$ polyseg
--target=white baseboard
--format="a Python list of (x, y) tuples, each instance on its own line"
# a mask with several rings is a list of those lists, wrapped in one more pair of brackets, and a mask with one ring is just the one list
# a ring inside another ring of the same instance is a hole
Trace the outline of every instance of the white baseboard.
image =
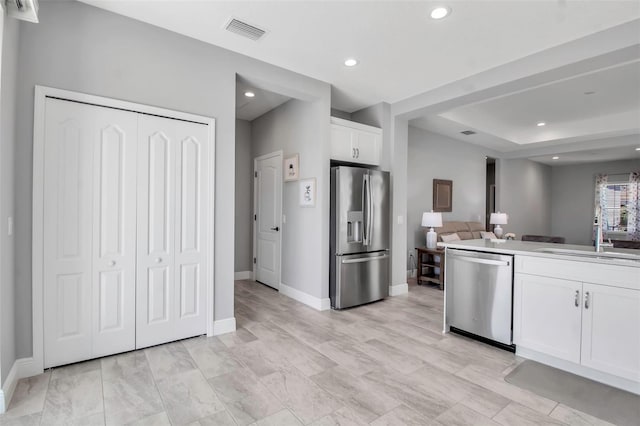
[(396, 296), (408, 293), (408, 286), (407, 282), (402, 284), (394, 285), (389, 286), (389, 295), (392, 296)]
[(294, 288), (280, 283), (279, 292), (284, 295), (298, 301), (311, 307), (317, 310), (322, 311), (330, 309), (330, 298), (318, 298), (310, 295)]
[(7, 377), (0, 390), (0, 414), (4, 413), (8, 407), (18, 382), (22, 378), (33, 376), (42, 373), (42, 371), (36, 368), (33, 358), (25, 358), (17, 359), (12, 366)]
[(214, 320), (213, 333), (214, 336), (228, 333), (236, 331), (236, 321), (235, 317), (230, 317), (232, 318), (228, 318), (220, 320)]
[(240, 271), (234, 273), (234, 280), (248, 280), (252, 279), (252, 276), (253, 272), (251, 271)]

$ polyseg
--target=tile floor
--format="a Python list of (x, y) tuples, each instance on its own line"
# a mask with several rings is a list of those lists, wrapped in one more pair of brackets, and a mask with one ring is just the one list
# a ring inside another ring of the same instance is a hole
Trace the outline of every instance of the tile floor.
[(513, 354), (458, 336), (441, 334), (443, 293), (435, 287), (410, 285), (409, 294), (349, 310), (318, 312), (257, 283), (239, 280), (236, 284), (235, 308), (238, 332), (212, 338), (200, 337), (50, 370), (39, 376), (20, 380), (7, 414), (0, 416), (0, 425), (184, 425), (366, 425), (538, 425), (542, 424), (599, 425), (607, 423), (507, 383), (502, 378), (520, 362)]

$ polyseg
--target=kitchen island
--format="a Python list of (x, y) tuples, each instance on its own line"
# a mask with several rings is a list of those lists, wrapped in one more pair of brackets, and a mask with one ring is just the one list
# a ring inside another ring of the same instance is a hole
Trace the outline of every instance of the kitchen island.
[[(469, 254), (488, 253), (513, 256), (512, 307), (512, 324), (513, 342), (518, 356), (530, 359), (635, 393), (640, 395), (640, 257), (635, 249), (611, 249), (596, 253), (593, 247), (516, 241), (494, 242), (487, 240), (467, 240), (443, 244), (451, 257), (455, 253)], [(445, 293), (444, 331), (449, 332), (451, 317), (447, 311), (447, 299), (454, 290)], [(453, 277), (448, 280), (448, 275), (454, 276), (458, 271), (446, 269), (445, 274), (445, 287), (457, 285)], [(477, 321), (495, 321), (494, 317), (481, 317)], [(504, 297), (500, 293), (488, 298), (493, 301)], [(449, 300), (449, 310), (455, 311)], [(490, 328), (498, 324), (484, 324)]]

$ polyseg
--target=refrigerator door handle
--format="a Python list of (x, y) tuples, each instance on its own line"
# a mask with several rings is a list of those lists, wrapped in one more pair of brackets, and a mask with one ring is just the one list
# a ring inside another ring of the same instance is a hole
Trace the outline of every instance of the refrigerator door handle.
[(389, 258), (389, 255), (385, 254), (380, 256), (374, 257), (368, 257), (353, 259), (342, 260), (341, 263), (344, 264), (362, 263), (365, 262), (381, 260)]
[(362, 207), (364, 211), (363, 218), (363, 240), (362, 242), (364, 246), (369, 246), (369, 197), (368, 178), (368, 174), (363, 174), (362, 201)]
[(372, 245), (373, 236), (372, 234), (373, 212), (373, 202), (372, 198), (373, 196), (373, 192), (371, 188), (371, 177), (369, 173), (367, 173), (367, 185), (368, 195), (367, 199), (368, 203), (367, 212), (368, 213), (367, 218), (367, 231), (368, 245)]

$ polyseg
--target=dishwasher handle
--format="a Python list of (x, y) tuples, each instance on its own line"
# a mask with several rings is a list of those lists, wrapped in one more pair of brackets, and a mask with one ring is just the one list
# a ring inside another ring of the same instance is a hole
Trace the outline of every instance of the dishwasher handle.
[(511, 261), (505, 261), (486, 259), (481, 258), (464, 256), (456, 254), (454, 257), (462, 261), (473, 263), (483, 264), (497, 266), (509, 266)]

